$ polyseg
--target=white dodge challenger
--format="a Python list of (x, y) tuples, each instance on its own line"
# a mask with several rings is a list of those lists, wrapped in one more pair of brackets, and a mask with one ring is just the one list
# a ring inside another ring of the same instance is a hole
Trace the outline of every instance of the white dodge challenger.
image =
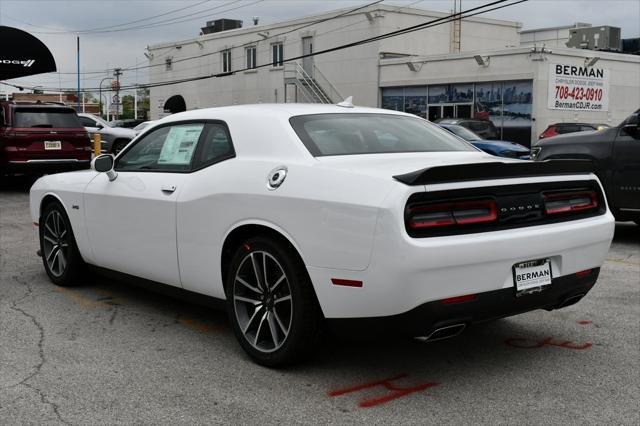
[(611, 242), (615, 225), (601, 185), (588, 164), (573, 161), (529, 162), (492, 157), (419, 117), (393, 111), (338, 105), (283, 104), (224, 107), (179, 113), (153, 123), (115, 158), (105, 154), (94, 159), (91, 170), (43, 176), (31, 187), (30, 206), (33, 222), (39, 226), (40, 252), (46, 272), (55, 285), (77, 285), (87, 265), (225, 300), (233, 329), (243, 349), (257, 362), (272, 367), (292, 363), (311, 351), (323, 326), (356, 331), (390, 332), (430, 340), (454, 336), (467, 325), (537, 309), (553, 310), (577, 302), (593, 287)]

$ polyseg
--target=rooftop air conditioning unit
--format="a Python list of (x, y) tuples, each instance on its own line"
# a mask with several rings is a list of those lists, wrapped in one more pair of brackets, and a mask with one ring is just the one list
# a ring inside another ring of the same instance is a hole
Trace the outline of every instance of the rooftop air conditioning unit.
[(592, 50), (609, 51), (613, 51), (617, 52), (621, 51), (621, 31), (620, 27), (603, 26), (598, 27), (587, 27), (570, 29), (569, 40), (566, 44), (567, 47)]
[(219, 19), (215, 20), (206, 22), (206, 26), (201, 28), (202, 34), (207, 34), (219, 32), (234, 29), (241, 28), (243, 24), (243, 20), (225, 19)]

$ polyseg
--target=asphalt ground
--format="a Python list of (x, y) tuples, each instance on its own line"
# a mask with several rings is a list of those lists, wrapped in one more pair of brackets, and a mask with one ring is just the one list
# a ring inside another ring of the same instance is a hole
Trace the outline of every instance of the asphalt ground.
[(391, 423), (395, 424), (640, 424), (640, 227), (630, 223), (618, 223), (615, 239), (595, 288), (579, 304), (553, 312), (537, 311), (469, 328), (455, 339), (429, 343), (387, 340), (352, 342), (326, 337), (312, 359), (287, 370), (271, 370), (253, 364), (236, 342), (224, 313), (156, 293), (121, 280), (91, 275), (84, 286), (69, 290), (51, 285), (36, 254), (37, 240), (28, 212), (29, 179), (3, 178), (0, 184), (0, 425), (27, 424), (299, 424)]

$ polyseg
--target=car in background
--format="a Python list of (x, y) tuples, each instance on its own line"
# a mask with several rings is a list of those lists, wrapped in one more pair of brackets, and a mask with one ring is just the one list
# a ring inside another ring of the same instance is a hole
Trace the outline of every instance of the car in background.
[(136, 136), (137, 135), (139, 134), (151, 124), (155, 121), (149, 120), (151, 121), (144, 121), (133, 128), (134, 132), (136, 132)]
[[(289, 364), (314, 351), (324, 326), (359, 336), (401, 335), (427, 341), (456, 336), (469, 325), (538, 309), (554, 310), (577, 303), (594, 285), (616, 229), (600, 185), (588, 162), (571, 161), (527, 162), (490, 156), (428, 121), (404, 112), (351, 106), (348, 101), (339, 105), (311, 104), (244, 105), (188, 111), (168, 116), (133, 140), (117, 157), (106, 154), (94, 158), (92, 170), (47, 176), (36, 181), (30, 192), (30, 214), (38, 228), (43, 267), (52, 282), (61, 286), (86, 283), (82, 266), (88, 264), (227, 301), (230, 325), (244, 351), (258, 363), (272, 367)], [(82, 205), (82, 211), (68, 210), (73, 205)]]
[(121, 119), (119, 120), (113, 120), (109, 122), (113, 127), (132, 128), (134, 128), (145, 120), (141, 119)]
[(0, 105), (0, 173), (27, 173), (58, 172), (89, 168), (91, 159), (92, 149), (88, 133), (79, 120), (73, 108), (57, 103), (2, 101)]
[(464, 118), (444, 118), (434, 121), (438, 124), (442, 124), (459, 125), (472, 131), (483, 139), (496, 140), (500, 140), (500, 133), (493, 123), (488, 120), (483, 120)]
[(494, 140), (487, 140), (482, 138), (470, 130), (462, 126), (454, 124), (447, 124), (439, 122), (440, 127), (473, 144), (475, 147), (495, 156), (510, 158), (516, 158), (524, 160), (530, 160), (530, 150), (526, 147), (515, 142)]
[(78, 116), (82, 124), (90, 134), (98, 133), (101, 137), (101, 152), (117, 154), (137, 135), (133, 130), (119, 127), (114, 127), (110, 124), (101, 118), (92, 114), (86, 113), (79, 113)]
[(574, 159), (591, 160), (595, 168), (595, 172), (605, 189), (609, 206), (618, 221), (634, 221), (640, 225), (640, 148), (639, 109), (617, 126), (595, 131), (587, 131), (556, 136), (536, 141), (532, 148), (532, 159), (539, 161), (558, 159)]
[(611, 127), (606, 124), (573, 123), (556, 123), (550, 125), (539, 135), (538, 139), (542, 139), (563, 134), (587, 131), (600, 130)]

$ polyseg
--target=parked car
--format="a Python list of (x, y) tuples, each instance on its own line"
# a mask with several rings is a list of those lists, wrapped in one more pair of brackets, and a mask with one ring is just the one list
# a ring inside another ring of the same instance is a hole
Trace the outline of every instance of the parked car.
[(113, 120), (109, 122), (113, 127), (134, 128), (145, 120), (141, 119), (122, 119), (120, 120)]
[(144, 130), (151, 124), (155, 122), (153, 121), (144, 121), (133, 128), (134, 132), (136, 132), (136, 135), (140, 134), (143, 130)]
[(118, 127), (114, 127), (110, 124), (101, 118), (92, 114), (86, 113), (79, 113), (78, 115), (83, 126), (88, 130), (90, 134), (99, 133), (101, 137), (102, 144), (101, 153), (112, 153), (116, 154), (122, 150), (136, 135), (133, 129), (129, 129)]
[(532, 157), (538, 161), (553, 159), (565, 158), (587, 159), (593, 161), (595, 166), (595, 172), (600, 179), (606, 191), (609, 206), (618, 221), (626, 221), (633, 220), (640, 225), (640, 133), (638, 129), (638, 121), (639, 109), (616, 127), (606, 128), (601, 130), (561, 135), (537, 141), (532, 150)]
[(530, 150), (526, 147), (515, 142), (505, 141), (487, 140), (482, 138), (478, 135), (464, 127), (459, 125), (439, 123), (438, 124), (443, 128), (472, 144), (479, 149), (496, 156), (510, 158), (516, 158), (524, 160), (530, 159)]
[(0, 106), (0, 173), (30, 173), (64, 171), (89, 168), (92, 150), (88, 133), (80, 123), (74, 109), (55, 103), (1, 101)]
[(461, 118), (445, 118), (434, 121), (437, 123), (442, 124), (459, 125), (472, 131), (483, 139), (496, 140), (500, 140), (500, 133), (493, 123), (488, 120), (484, 120)]
[(388, 332), (430, 340), (458, 335), (467, 325), (537, 309), (556, 310), (577, 302), (594, 286), (613, 236), (614, 224), (597, 177), (589, 172), (589, 163), (555, 161), (540, 163), (498, 158), (482, 152), (434, 124), (407, 113), (371, 108), (342, 105), (248, 105), (187, 111), (163, 118), (115, 157), (104, 154), (94, 159), (92, 171), (42, 177), (31, 187), (30, 204), (32, 220), (39, 225), (40, 247), (45, 271), (54, 283), (65, 286), (87, 282), (80, 275), (87, 264), (226, 301), (231, 326), (241, 346), (254, 361), (269, 366), (288, 365), (313, 351), (322, 327), (373, 333), (376, 337)]
[(539, 135), (539, 139), (543, 139), (561, 134), (573, 133), (578, 132), (585, 131), (602, 130), (611, 126), (604, 124), (575, 123), (556, 123), (550, 125)]

